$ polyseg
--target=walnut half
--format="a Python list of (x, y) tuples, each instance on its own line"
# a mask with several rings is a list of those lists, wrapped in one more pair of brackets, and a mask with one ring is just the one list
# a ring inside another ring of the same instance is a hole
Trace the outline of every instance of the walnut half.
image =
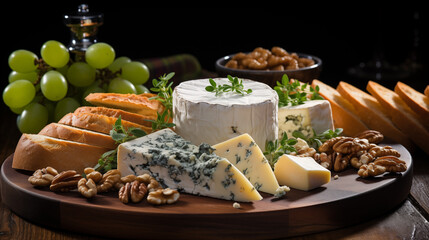
[(395, 156), (384, 156), (376, 159), (375, 161), (368, 164), (365, 164), (360, 167), (358, 171), (358, 175), (363, 178), (372, 177), (380, 175), (385, 173), (386, 172), (402, 172), (406, 171), (407, 168), (406, 163)]

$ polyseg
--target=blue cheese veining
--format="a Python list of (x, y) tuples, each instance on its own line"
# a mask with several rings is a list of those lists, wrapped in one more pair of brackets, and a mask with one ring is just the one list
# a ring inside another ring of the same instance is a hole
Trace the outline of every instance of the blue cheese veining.
[(212, 153), (213, 150), (209, 144), (202, 144), (197, 146), (185, 140), (170, 129), (164, 129), (148, 135), (119, 145), (118, 150), (118, 169), (123, 176), (131, 174), (137, 175), (148, 173), (155, 177), (160, 183), (166, 187), (178, 189), (179, 191), (192, 194), (237, 201), (247, 202), (260, 200), (263, 198), (254, 187), (242, 173), (226, 159), (218, 156)]

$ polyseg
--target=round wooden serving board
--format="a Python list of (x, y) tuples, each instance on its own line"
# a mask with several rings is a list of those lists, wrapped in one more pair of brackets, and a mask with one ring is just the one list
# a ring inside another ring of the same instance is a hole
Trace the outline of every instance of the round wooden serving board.
[(29, 174), (11, 168), (13, 155), (7, 158), (1, 168), (1, 190), (2, 202), (18, 215), (27, 220), (43, 226), (86, 234), (113, 238), (188, 239), (192, 238), (203, 239), (235, 239), (239, 238), (254, 239), (270, 239), (294, 236), (330, 230), (362, 222), (380, 215), (396, 207), (406, 199), (412, 184), (412, 159), (410, 154), (401, 144), (387, 144), (400, 151), (402, 160), (406, 161), (408, 169), (400, 174), (386, 174), (379, 177), (368, 179), (359, 178), (355, 169), (351, 169), (338, 173), (339, 178), (323, 186), (308, 192), (292, 189), (284, 198), (274, 199), (271, 195), (263, 194), (264, 200), (251, 203), (240, 203), (241, 209), (233, 208), (233, 202), (206, 197), (182, 194), (178, 202), (171, 205), (153, 206), (144, 201), (137, 204), (124, 204), (118, 200), (117, 193), (100, 194), (90, 200), (85, 199), (76, 191), (65, 193), (54, 193), (45, 188), (36, 188), (27, 182)]

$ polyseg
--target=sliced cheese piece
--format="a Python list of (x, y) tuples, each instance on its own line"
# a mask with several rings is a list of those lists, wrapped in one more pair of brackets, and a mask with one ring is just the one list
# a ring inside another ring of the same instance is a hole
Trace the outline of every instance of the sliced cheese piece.
[(220, 143), (213, 146), (216, 155), (226, 158), (236, 167), (239, 169), (258, 191), (269, 193), (274, 195), (279, 188), (279, 185), (271, 167), (264, 155), (262, 151), (249, 134), (246, 133), (241, 135)]
[[(203, 142), (213, 145), (245, 133), (250, 134), (258, 145), (264, 150), (266, 141), (272, 141), (278, 138), (278, 120), (277, 116), (278, 108), (278, 95), (272, 88), (263, 83), (246, 79), (242, 79), (244, 89), (252, 89), (252, 93), (241, 95), (234, 92), (225, 92), (217, 96), (212, 92), (205, 91), (205, 87), (210, 85), (209, 79), (199, 79), (182, 82), (173, 90), (173, 110), (175, 127), (175, 131), (184, 138), (197, 145)], [(228, 78), (214, 78), (217, 85), (230, 84)]]
[(331, 178), (331, 172), (319, 164), (311, 157), (301, 157), (290, 155), (284, 154), (279, 158), (274, 167), (274, 172), (279, 184), (284, 185), (297, 189), (307, 191), (314, 189), (323, 185), (330, 182)]
[(313, 137), (313, 129), (317, 135), (329, 129), (333, 130), (334, 128), (331, 107), (329, 101), (325, 100), (311, 100), (307, 101), (303, 104), (295, 106), (288, 106), (282, 107), (278, 109), (278, 125), (279, 131), (278, 135), (280, 139), (285, 132), (288, 136), (288, 138), (291, 138), (294, 131), (297, 130), (301, 132), (307, 137)]
[(118, 150), (117, 167), (123, 177), (130, 174), (139, 175), (148, 173), (155, 177), (164, 187), (174, 188), (186, 193), (236, 201), (247, 202), (260, 200), (263, 198), (243, 174), (225, 158), (220, 157), (212, 153), (213, 149), (209, 144), (194, 145), (187, 141), (170, 129), (164, 129), (137, 139), (120, 144)]

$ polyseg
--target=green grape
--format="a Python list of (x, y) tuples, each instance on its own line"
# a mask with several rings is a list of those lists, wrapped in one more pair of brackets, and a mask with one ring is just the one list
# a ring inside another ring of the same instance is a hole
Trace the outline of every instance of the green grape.
[(46, 99), (44, 99), (42, 105), (43, 105), (47, 108), (48, 112), (48, 123), (52, 122), (54, 121), (55, 109), (56, 102), (50, 101)]
[(80, 108), (80, 103), (75, 99), (71, 97), (66, 97), (57, 102), (54, 112), (54, 121), (57, 122), (65, 115), (68, 113), (74, 112), (79, 106)]
[(85, 58), (87, 63), (93, 67), (97, 69), (107, 68), (110, 64), (112, 64), (115, 58), (115, 53), (114, 49), (110, 45), (106, 43), (100, 42), (101, 43), (96, 43), (89, 46), (85, 53)]
[(56, 68), (55, 70), (59, 72), (64, 76), (68, 75), (67, 74), (68, 68), (69, 70), (69, 65), (68, 64), (64, 65), (64, 66), (60, 68)]
[(143, 84), (149, 79), (149, 70), (147, 66), (144, 63), (136, 61), (131, 61), (133, 62), (125, 63), (122, 67), (121, 77), (128, 80), (134, 84), (136, 85)]
[(108, 86), (108, 92), (113, 93), (125, 93), (123, 94), (130, 93), (137, 93), (137, 91), (135, 87), (130, 81), (120, 78), (116, 78), (112, 80), (111, 80)]
[(91, 93), (104, 93), (105, 91), (105, 90), (97, 85), (94, 85), (89, 87), (83, 92), (82, 97), (82, 105), (88, 106), (91, 105), (88, 101), (85, 100), (86, 96), (87, 96)]
[(33, 84), (38, 80), (38, 76), (37, 72), (33, 71), (34, 72), (22, 73), (14, 71), (11, 71), (8, 77), (9, 84), (10, 83), (14, 81), (23, 79), (26, 80), (27, 80), (33, 83)]
[(119, 57), (114, 60), (113, 63), (108, 66), (108, 69), (114, 73), (120, 70), (122, 66), (126, 63), (131, 62), (131, 59), (127, 57), (123, 56), (124, 57)]
[(85, 87), (91, 85), (95, 80), (96, 74), (96, 70), (88, 64), (84, 62), (74, 62), (69, 68), (67, 72), (67, 79), (70, 83), (71, 84), (78, 87)]
[(148, 88), (141, 84), (142, 85), (134, 85), (137, 91), (137, 94), (147, 93), (151, 93), (150, 92)]
[(67, 82), (65, 78), (62, 74), (57, 71), (53, 70), (46, 72), (41, 79), (40, 84), (41, 90), (43, 94), (47, 99), (52, 101), (56, 101), (60, 100), (66, 96), (68, 88)]
[(30, 51), (21, 49), (20, 50), (16, 50), (10, 54), (8, 60), (9, 66), (12, 70), (23, 73), (31, 72), (36, 70), (37, 66), (35, 61), (39, 59), (38, 58), (37, 55)]
[(31, 102), (35, 96), (36, 92), (36, 90), (34, 86), (30, 81), (26, 80), (17, 80), (8, 84), (6, 87), (3, 92), (3, 100), (6, 105), (11, 108), (19, 108), (23, 107)]
[(31, 104), (27, 105), (20, 115), (18, 116), (17, 123), (18, 127), (22, 134), (23, 133), (31, 133), (35, 134), (39, 132), (48, 122), (48, 111), (46, 107), (39, 103), (29, 103)]
[(60, 68), (66, 65), (68, 62), (70, 58), (69, 52), (67, 48), (61, 43), (57, 41), (53, 40), (49, 40), (42, 45), (41, 50), (41, 56), (44, 61), (49, 65), (55, 68)]

